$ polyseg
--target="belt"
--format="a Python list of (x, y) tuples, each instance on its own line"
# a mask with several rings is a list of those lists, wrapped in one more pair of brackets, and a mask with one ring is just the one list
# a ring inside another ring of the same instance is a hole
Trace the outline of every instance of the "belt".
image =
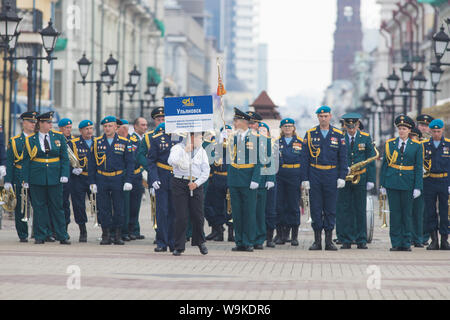
[(395, 169), (397, 169), (403, 171), (410, 171), (414, 170), (414, 166), (405, 166), (393, 164), (390, 164), (389, 166)]
[(223, 176), (227, 176), (227, 172), (224, 172), (214, 171), (213, 174)]
[(99, 170), (97, 170), (97, 173), (101, 175), (110, 177), (117, 176), (121, 175), (123, 172), (123, 170), (112, 172), (106, 172)]
[(15, 168), (20, 169), (22, 169), (22, 165), (16, 164), (14, 164)]
[(143, 170), (143, 166), (138, 167), (140, 168), (134, 170), (134, 174), (136, 175), (142, 172)]
[(174, 175), (174, 178), (185, 180), (191, 180), (192, 177), (192, 181), (198, 180), (197, 179), (196, 177), (184, 176), (178, 175)]
[(241, 169), (245, 169), (252, 168), (256, 165), (252, 164), (238, 164), (233, 163), (231, 164), (234, 168)]
[(158, 162), (156, 163), (157, 167), (170, 171), (173, 171), (173, 168), (171, 166)]
[(60, 160), (59, 156), (58, 158), (47, 158), (49, 159), (41, 158), (35, 158), (31, 161), (42, 163), (55, 163), (60, 161)]
[(299, 164), (284, 164), (283, 163), (282, 168), (291, 168), (289, 169), (294, 168), (299, 168), (302, 166)]
[(434, 173), (430, 173), (429, 177), (434, 178), (444, 178), (448, 176), (448, 173), (438, 173), (440, 174)]
[(86, 176), (88, 176), (88, 172), (81, 172), (81, 175)]
[(310, 164), (312, 167), (323, 170), (330, 170), (336, 168), (336, 166), (330, 165), (322, 165), (314, 164)]

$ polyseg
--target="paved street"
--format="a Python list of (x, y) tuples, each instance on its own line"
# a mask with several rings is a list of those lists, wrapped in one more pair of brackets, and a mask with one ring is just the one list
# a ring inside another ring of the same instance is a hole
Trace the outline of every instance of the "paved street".
[[(231, 299), (235, 300), (252, 299), (450, 299), (450, 254), (446, 252), (428, 252), (424, 249), (415, 249), (411, 252), (389, 253), (388, 229), (380, 229), (380, 220), (377, 214), (374, 240), (368, 250), (341, 250), (337, 252), (311, 252), (307, 250), (313, 239), (312, 230), (305, 231), (303, 225), (300, 234), (300, 246), (296, 248), (286, 245), (251, 253), (231, 253), (232, 243), (227, 242), (217, 243), (208, 242), (209, 255), (201, 256), (197, 248), (188, 246), (184, 255), (176, 258), (169, 253), (158, 254), (153, 252), (154, 233), (150, 225), (147, 201), (142, 210), (141, 223), (146, 239), (129, 243), (124, 246), (100, 246), (97, 239), (100, 235), (100, 229), (95, 229), (89, 223), (87, 244), (78, 243), (78, 227), (70, 224), (72, 246), (62, 246), (57, 243), (47, 243), (43, 245), (34, 245), (33, 240), (26, 244), (19, 243), (11, 220), (3, 219), (3, 228), (0, 232), (0, 299)], [(80, 283), (72, 274), (75, 270), (80, 272)]]

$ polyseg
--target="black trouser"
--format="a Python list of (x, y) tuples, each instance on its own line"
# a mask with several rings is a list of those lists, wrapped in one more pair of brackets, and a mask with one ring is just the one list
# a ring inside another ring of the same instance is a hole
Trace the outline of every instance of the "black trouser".
[(174, 224), (175, 232), (175, 250), (184, 250), (186, 241), (186, 233), (188, 221), (188, 216), (192, 224), (192, 246), (198, 246), (205, 242), (205, 238), (203, 232), (204, 224), (203, 201), (203, 185), (193, 191), (193, 197), (190, 196), (190, 191), (188, 186), (189, 181), (176, 178), (173, 178), (171, 186), (173, 203), (175, 210), (175, 226)]

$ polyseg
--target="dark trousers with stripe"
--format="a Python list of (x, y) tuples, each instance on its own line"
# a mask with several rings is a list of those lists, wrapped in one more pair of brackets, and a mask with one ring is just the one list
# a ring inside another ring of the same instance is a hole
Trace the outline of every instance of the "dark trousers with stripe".
[(270, 230), (275, 230), (277, 226), (278, 220), (276, 207), (277, 197), (277, 183), (275, 183), (275, 187), (267, 191), (266, 208), (265, 212), (265, 216), (266, 228)]
[(367, 193), (365, 185), (354, 185), (350, 182), (346, 182), (346, 186), (342, 189), (338, 190), (338, 203), (336, 215), (337, 216), (336, 223), (336, 230), (339, 224), (339, 233), (338, 238), (344, 243), (352, 244), (351, 243), (363, 244), (367, 243), (367, 230), (366, 207), (366, 197)]
[(88, 177), (81, 175), (77, 176), (72, 174), (71, 179), (71, 192), (72, 206), (73, 208), (75, 221), (78, 225), (87, 223), (88, 219), (87, 220), (86, 207), (86, 197), (89, 197), (90, 193)]
[(71, 184), (71, 179), (69, 179), (69, 182), (64, 184), (63, 185), (63, 207), (65, 218), (66, 223), (67, 225), (70, 224), (70, 216), (71, 212), (70, 208), (70, 204)]
[(21, 183), (16, 183), (14, 184), (17, 203), (15, 209), (15, 225), (16, 229), (19, 239), (27, 239), (28, 237), (28, 223), (22, 221), (22, 218), (24, 218), (24, 214), (21, 210), (21, 203), (22, 199), (21, 194)]
[(123, 175), (111, 177), (108, 177), (98, 174), (96, 178), (98, 190), (97, 199), (99, 221), (101, 224), (102, 228), (113, 229), (121, 228), (124, 220), (124, 214), (123, 210), (124, 206)]
[(256, 210), (257, 190), (252, 190), (247, 187), (229, 187), (230, 191), (232, 208), (233, 223), (235, 235), (235, 242), (238, 247), (242, 247), (244, 246), (249, 247), (255, 245), (255, 240)]
[[(449, 233), (448, 201), (449, 196), (448, 191), (448, 187), (445, 179), (439, 178), (426, 178), (424, 181), (424, 192), (426, 216), (426, 226), (425, 230), (430, 233), (438, 230), (441, 235), (448, 235)], [(439, 207), (437, 206), (437, 202), (439, 202)]]
[(211, 227), (215, 227), (224, 225), (228, 219), (226, 212), (226, 205), (227, 183), (227, 176), (213, 176), (209, 182), (205, 200), (205, 218), (208, 222)]
[(312, 227), (314, 231), (331, 231), (334, 229), (336, 216), (337, 190), (337, 184), (338, 174), (336, 169), (327, 170), (323, 170), (311, 167), (310, 170), (310, 201), (311, 209)]
[(413, 190), (403, 190), (387, 189), (388, 200), (390, 211), (390, 235), (392, 247), (410, 248), (411, 244), (412, 217), (413, 195)]
[(158, 168), (158, 174), (161, 184), (160, 189), (155, 190), (156, 206), (156, 217), (157, 223), (156, 240), (157, 247), (174, 249), (175, 240), (174, 237), (174, 230), (175, 212), (171, 186), (171, 181), (173, 177), (171, 172), (164, 169)]

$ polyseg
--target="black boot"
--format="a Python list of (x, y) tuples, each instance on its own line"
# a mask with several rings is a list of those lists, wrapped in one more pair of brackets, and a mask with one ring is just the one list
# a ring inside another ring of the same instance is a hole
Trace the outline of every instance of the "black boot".
[(273, 236), (274, 230), (272, 229), (267, 229), (266, 244), (267, 247), (274, 248), (275, 246), (275, 244), (273, 240)]
[(81, 224), (79, 225), (80, 233), (79, 242), (82, 243), (86, 243), (87, 241), (87, 233), (86, 226), (85, 224)]
[(223, 233), (225, 230), (223, 226), (221, 225), (216, 227), (217, 233), (217, 234), (213, 239), (214, 241), (218, 241), (220, 242), (224, 241), (224, 237)]
[(125, 244), (123, 240), (120, 238), (122, 238), (121, 235), (121, 228), (117, 228), (115, 231), (114, 244), (117, 245), (123, 245)]
[[(68, 228), (69, 224), (66, 224), (66, 229), (65, 227), (66, 232), (68, 235), (68, 240), (70, 240), (70, 235), (68, 233)], [(54, 236), (55, 238), (57, 237), (55, 236)]]
[(322, 245), (321, 241), (322, 241), (321, 237), (322, 231), (320, 230), (315, 230), (314, 233), (314, 243), (310, 246), (309, 250), (313, 251), (318, 250), (322, 250)]
[(108, 245), (112, 244), (110, 234), (110, 230), (106, 228), (102, 228), (102, 239), (100, 243), (100, 245)]
[(299, 245), (298, 238), (298, 226), (293, 226), (291, 230), (292, 230), (292, 235), (291, 246), (297, 246)]
[(277, 245), (284, 245), (285, 243), (284, 238), (284, 226), (280, 225), (276, 227), (277, 233), (275, 243)]
[(235, 241), (234, 234), (233, 226), (231, 225), (229, 226), (228, 227), (228, 242), (233, 242)]
[(448, 235), (441, 235), (441, 243), (440, 250), (450, 250), (450, 246), (448, 242)]
[(336, 246), (334, 244), (332, 240), (332, 230), (328, 230), (330, 231), (325, 231), (325, 250), (332, 251), (336, 251), (338, 250)]
[(287, 242), (291, 242), (290, 237), (289, 239), (290, 230), (289, 226), (283, 226), (282, 229), (282, 241), (286, 243)]
[(431, 241), (430, 245), (427, 248), (427, 250), (439, 250), (439, 245), (437, 231), (434, 231), (430, 233)]
[(218, 235), (218, 231), (216, 226), (212, 226), (212, 232), (205, 238), (207, 241), (211, 241), (212, 240)]

